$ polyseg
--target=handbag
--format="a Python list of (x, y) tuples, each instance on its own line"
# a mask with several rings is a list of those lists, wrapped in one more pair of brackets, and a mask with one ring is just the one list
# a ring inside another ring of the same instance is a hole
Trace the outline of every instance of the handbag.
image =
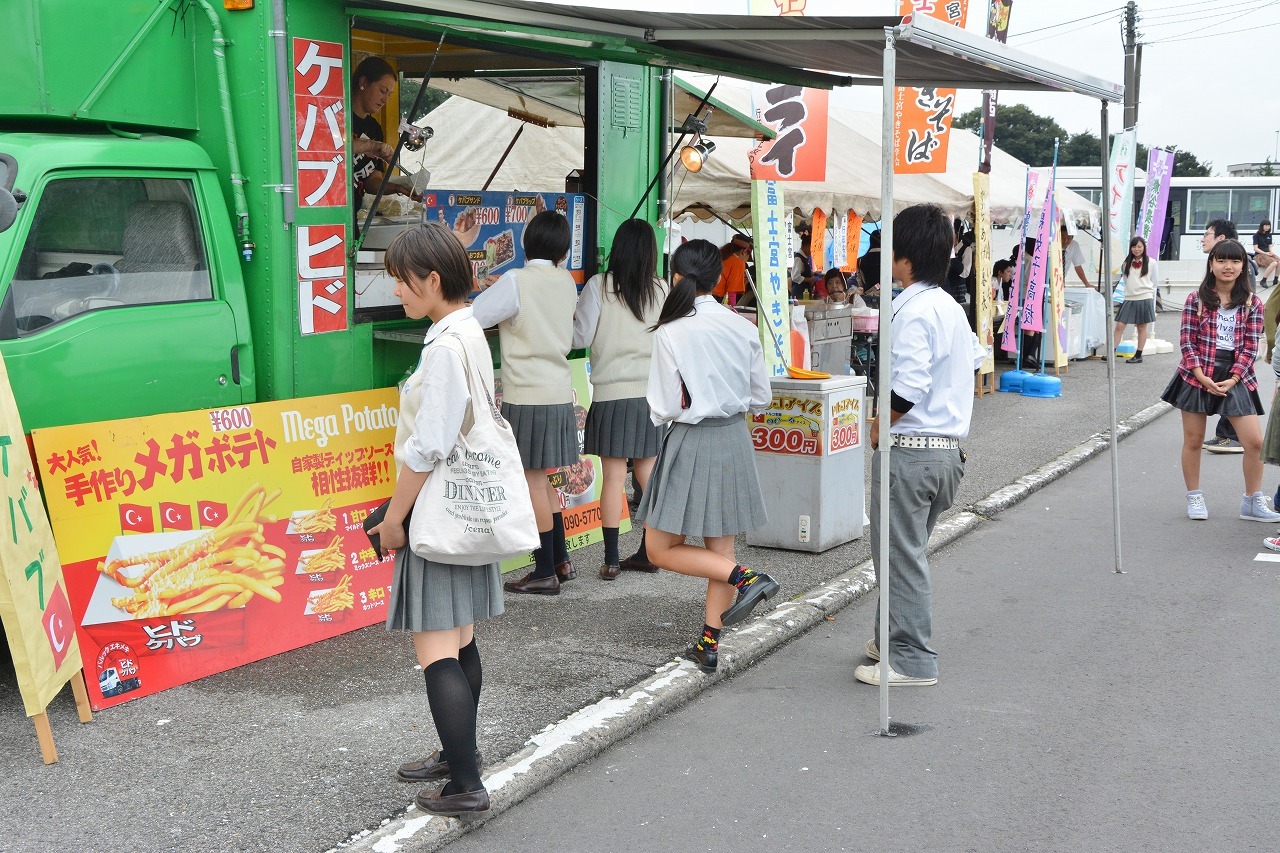
[(494, 403), (492, 393), (468, 352), (466, 341), (458, 334), (441, 334), (433, 345), (453, 349), (462, 359), (471, 402), (454, 450), (434, 468), (416, 499), (409, 528), (409, 544), (414, 553), (429, 561), (472, 566), (487, 565), (536, 549), (541, 543), (514, 433)]

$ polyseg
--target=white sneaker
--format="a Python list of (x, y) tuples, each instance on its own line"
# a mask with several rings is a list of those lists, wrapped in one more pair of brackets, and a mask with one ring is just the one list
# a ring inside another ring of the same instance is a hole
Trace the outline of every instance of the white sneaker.
[(874, 638), (867, 641), (865, 648), (865, 656), (874, 661), (879, 662), (881, 658), (878, 649), (877, 642)]
[[(924, 678), (905, 675), (889, 668), (889, 686), (931, 686), (937, 684), (937, 678)], [(861, 665), (854, 669), (854, 678), (859, 681), (876, 686), (880, 686), (880, 666)]]
[(1267, 497), (1259, 490), (1252, 495), (1246, 495), (1242, 497), (1239, 517), (1243, 520), (1274, 523), (1280, 520), (1280, 514), (1270, 507)]
[(1279, 536), (1264, 539), (1264, 546), (1272, 551), (1280, 552), (1280, 534)]
[(1194, 520), (1207, 520), (1209, 516), (1206, 503), (1203, 494), (1199, 491), (1187, 493), (1187, 514), (1189, 519)]

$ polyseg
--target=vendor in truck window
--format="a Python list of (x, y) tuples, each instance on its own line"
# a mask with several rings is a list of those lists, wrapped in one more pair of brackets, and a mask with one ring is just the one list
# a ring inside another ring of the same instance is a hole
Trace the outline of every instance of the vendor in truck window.
[[(385, 142), (385, 132), (374, 115), (385, 107), (396, 87), (397, 77), (390, 65), (380, 57), (368, 57), (361, 62), (356, 70), (351, 83), (352, 111), (352, 132), (354, 156), (353, 178), (355, 206), (360, 209), (365, 193), (373, 197), (382, 186), (395, 145)], [(384, 192), (406, 194), (406, 189), (389, 182)]]

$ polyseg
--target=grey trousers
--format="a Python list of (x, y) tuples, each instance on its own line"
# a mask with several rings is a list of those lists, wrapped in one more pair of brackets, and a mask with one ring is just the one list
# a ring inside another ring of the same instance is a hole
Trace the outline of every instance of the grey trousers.
[[(893, 670), (905, 675), (926, 678), (937, 678), (937, 653), (929, 646), (932, 630), (932, 593), (930, 572), (926, 557), (928, 538), (941, 514), (952, 505), (964, 472), (959, 449), (923, 449), (894, 447), (890, 453), (889, 544), (889, 580), (879, 588), (888, 592), (889, 638), (889, 663)], [(873, 453), (870, 511), (872, 555), (878, 583), (880, 579), (880, 451)], [(879, 639), (879, 611), (877, 607), (874, 638)]]

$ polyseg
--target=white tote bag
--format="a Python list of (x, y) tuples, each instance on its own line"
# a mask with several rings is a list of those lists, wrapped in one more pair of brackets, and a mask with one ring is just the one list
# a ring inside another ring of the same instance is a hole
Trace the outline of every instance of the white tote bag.
[[(537, 548), (541, 543), (514, 433), (495, 405), (491, 391), (476, 365), (479, 353), (469, 353), (467, 342), (457, 333), (441, 335), (432, 345), (449, 347), (461, 356), (472, 402), (453, 452), (436, 465), (416, 499), (409, 530), (409, 546), (418, 556), (435, 562), (477, 566), (497, 562)], [(489, 358), (486, 346), (483, 356)]]

